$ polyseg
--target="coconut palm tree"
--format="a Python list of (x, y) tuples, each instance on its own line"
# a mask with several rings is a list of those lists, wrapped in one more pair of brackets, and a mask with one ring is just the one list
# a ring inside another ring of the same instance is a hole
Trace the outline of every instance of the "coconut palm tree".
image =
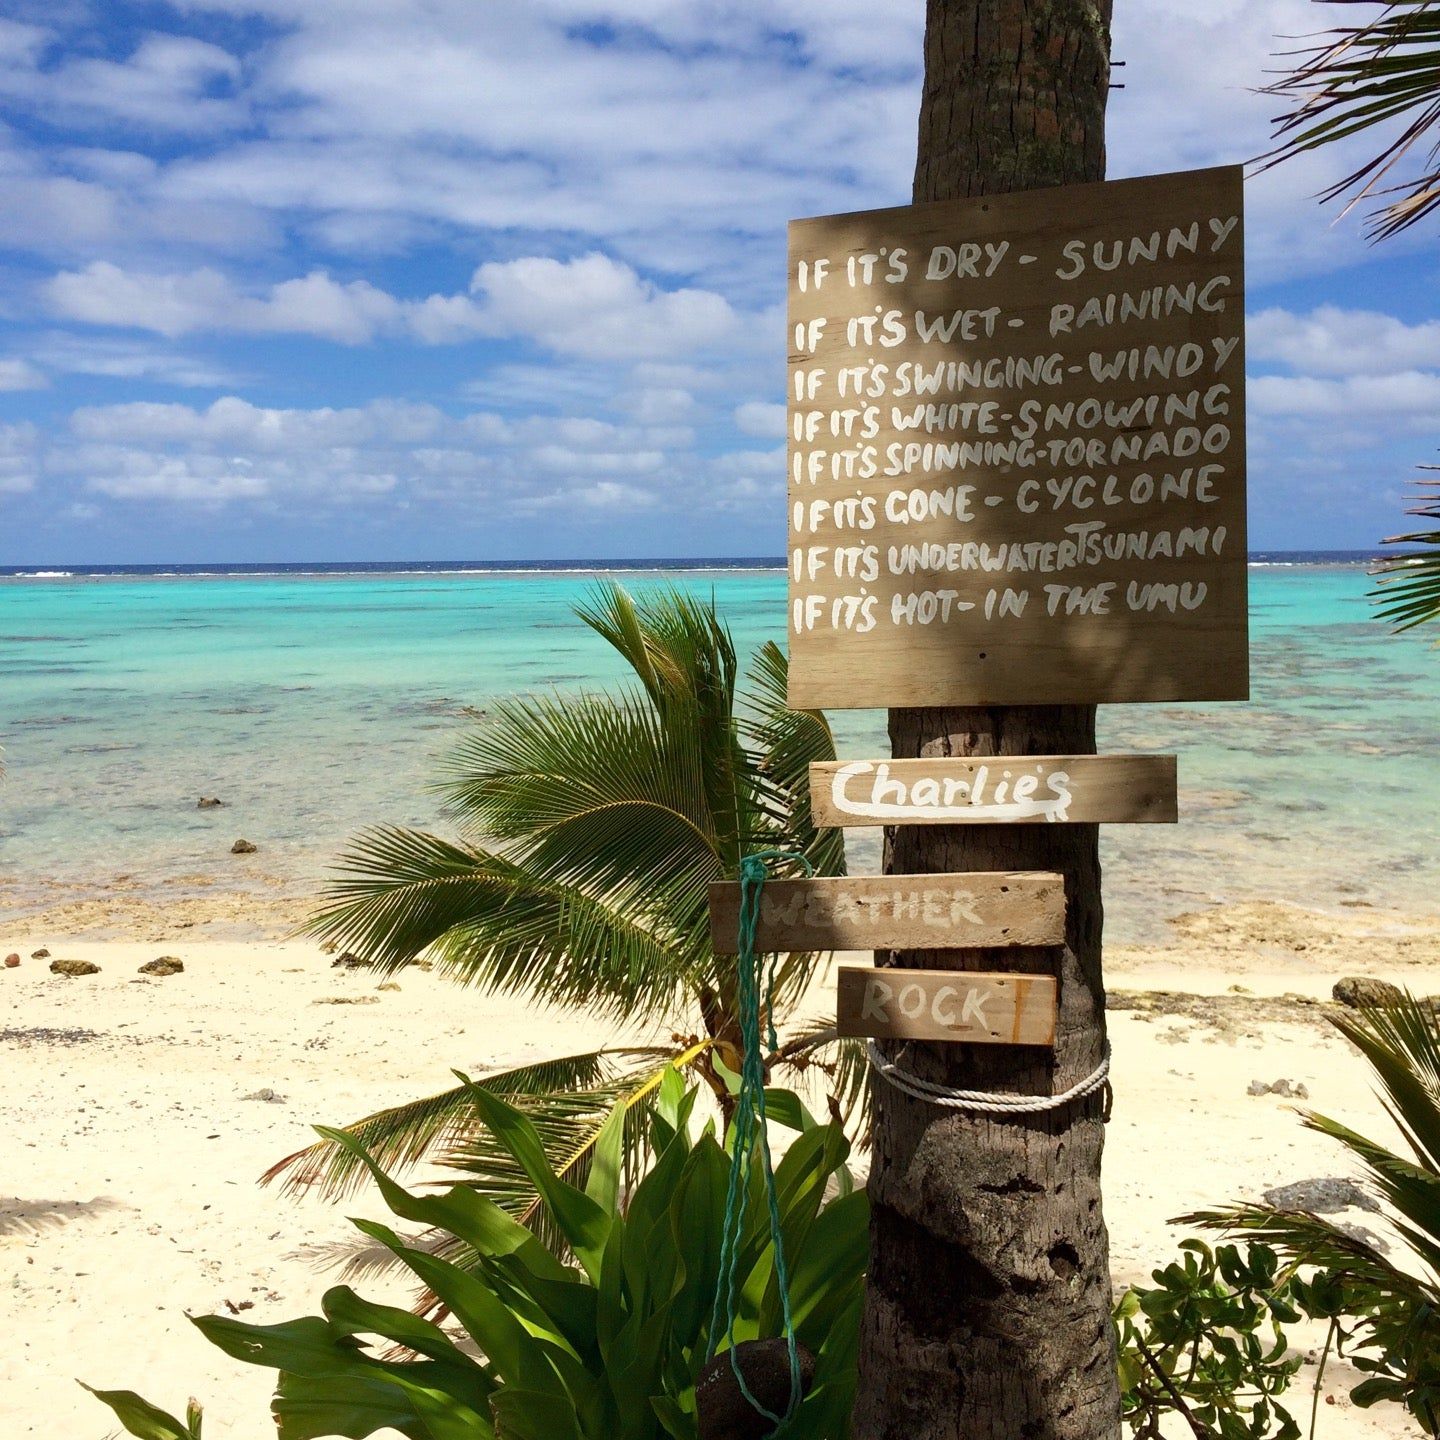
[[(1356, 135), (1380, 133), (1381, 148), (1321, 194), (1324, 200), (1346, 199), (1346, 209), (1371, 202), (1370, 229), (1373, 239), (1392, 237), (1434, 213), (1440, 205), (1440, 0), (1315, 0), (1361, 18), (1325, 31), (1314, 45), (1285, 56), (1288, 68), (1264, 92), (1290, 101), (1290, 109), (1275, 118), (1276, 148), (1263, 159), (1268, 166)], [(1374, 592), (1380, 614), (1400, 630), (1440, 618), (1440, 531), (1439, 527), (1387, 537), (1382, 544), (1422, 547), (1385, 557), (1376, 569), (1381, 581)], [(1440, 500), (1434, 481), (1422, 480), (1410, 514), (1440, 520)]]
[[(1100, 1095), (1032, 1124), (938, 1109), (882, 1084), (872, 1102), (871, 1259), (861, 1340), (854, 1440), (980, 1440), (1031, 1435), (1051, 1440), (1114, 1440), (1120, 1423), (1107, 1242), (1099, 1184), (1104, 1128)], [(1104, 179), (1111, 0), (927, 0), (925, 58), (913, 197), (920, 204)], [(1053, 1054), (1019, 1047), (923, 1046), (926, 1078), (960, 1089), (1043, 1093), (1065, 1089), (1094, 1069), (1106, 1044), (1100, 943), (1103, 923), (1097, 831), (1091, 826), (898, 826), (887, 833), (885, 866), (890, 874), (1042, 869), (1065, 875), (1068, 935), (1058, 961), (1065, 1001)], [(893, 755), (970, 757), (1094, 753), (1095, 706), (1045, 706), (891, 710), (889, 721)], [(995, 957), (997, 969), (1016, 963), (1013, 954)], [(933, 952), (914, 963), (939, 964)]]
[[(605, 584), (576, 611), (629, 665), (629, 682), (612, 692), (509, 699), (458, 747), (438, 785), (459, 828), (457, 839), (401, 828), (373, 828), (353, 841), (308, 930), (389, 974), (423, 957), (458, 982), (676, 1031), (674, 1044), (595, 1050), (485, 1076), (480, 1083), (524, 1110), (541, 1131), (551, 1163), (570, 1179), (583, 1177), (602, 1122), (619, 1101), (627, 1108), (629, 1164), (643, 1164), (647, 1116), (665, 1071), (677, 1062), (707, 1080), (722, 1105), (728, 1104), (727, 1073), (741, 1069), (734, 957), (717, 957), (710, 940), (708, 885), (738, 875), (741, 857), (763, 848), (796, 852), (820, 874), (844, 873), (843, 833), (815, 828), (809, 808), (808, 764), (835, 756), (825, 716), (785, 707), (785, 654), (772, 643), (759, 651), (742, 694), (734, 645), (714, 606), (671, 588), (638, 601), (617, 585)], [(524, 1173), (475, 1119), (475, 1108), (463, 1086), (385, 1109), (346, 1128), (387, 1169), (429, 1159), (463, 1171), (471, 1184), (532, 1224), (540, 1221), (540, 1206)], [(344, 1194), (366, 1179), (353, 1150), (327, 1140), (281, 1160), (266, 1176), (294, 1189)], [(819, 1064), (834, 1080), (833, 1094), (854, 1097), (862, 1073), (856, 1059), (823, 1024), (796, 1027), (769, 1061), (781, 1070)], [(820, 956), (798, 953), (780, 959), (774, 992), (777, 1017), (790, 1016)]]

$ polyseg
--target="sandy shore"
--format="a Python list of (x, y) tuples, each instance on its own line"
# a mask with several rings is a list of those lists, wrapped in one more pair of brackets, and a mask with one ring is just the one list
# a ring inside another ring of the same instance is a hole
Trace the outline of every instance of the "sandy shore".
[[(260, 1322), (308, 1313), (332, 1277), (318, 1268), (348, 1241), (346, 1214), (379, 1214), (370, 1193), (338, 1205), (288, 1199), (255, 1183), (263, 1168), (311, 1138), (310, 1123), (347, 1121), (392, 1102), (447, 1087), (452, 1066), (475, 1070), (593, 1046), (594, 1021), (467, 992), (417, 969), (399, 976), (400, 989), (380, 991), (367, 971), (338, 969), (311, 943), (207, 939), (223, 921), (200, 910), (141, 917), (138, 940), (79, 939), (88, 923), (58, 929), (59, 914), (0, 924), (0, 949), (24, 955), (21, 968), (0, 971), (0, 1047), (6, 1077), (0, 1112), (6, 1162), (0, 1186), (0, 1412), (3, 1436), (96, 1440), (116, 1432), (105, 1411), (73, 1382), (135, 1389), (176, 1411), (192, 1393), (205, 1402), (210, 1440), (260, 1440), (273, 1434), (267, 1420), (268, 1373), (234, 1366), (187, 1325), (184, 1313), (237, 1310)], [(1246, 1093), (1251, 1080), (1303, 1082), (1316, 1108), (1377, 1133), (1385, 1126), (1360, 1061), (1324, 1022), (1322, 999), (1341, 973), (1379, 974), (1424, 992), (1440, 989), (1440, 919), (1411, 920), (1357, 906), (1324, 916), (1259, 902), (1180, 918), (1173, 946), (1116, 950), (1108, 957), (1116, 1100), (1106, 1156), (1106, 1199), (1117, 1280), (1134, 1280), (1173, 1254), (1179, 1235), (1166, 1220), (1189, 1206), (1250, 1196), (1291, 1181), (1346, 1173), (1332, 1147), (1300, 1127), (1291, 1101)], [(1403, 1416), (1350, 1408), (1344, 1370), (1330, 1370), (1321, 1436), (1405, 1435)], [(43, 945), (58, 957), (94, 960), (102, 973), (70, 980), (29, 955)], [(183, 958), (183, 975), (141, 978), (136, 967), (164, 952)], [(369, 1280), (360, 1287), (379, 1297), (404, 1299), (404, 1283)]]

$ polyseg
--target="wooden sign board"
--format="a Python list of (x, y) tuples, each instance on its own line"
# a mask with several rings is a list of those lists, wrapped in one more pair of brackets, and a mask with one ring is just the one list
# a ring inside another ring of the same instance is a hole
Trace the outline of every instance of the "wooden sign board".
[(1244, 699), (1248, 696), (1242, 169), (1228, 167), (794, 221), (789, 228), (790, 704), (834, 708)]
[[(1062, 944), (1065, 930), (1065, 895), (1062, 875), (1043, 872), (984, 872), (967, 874), (834, 877), (766, 882), (761, 895), (756, 941), (760, 951), (818, 951), (860, 949), (938, 949)], [(718, 881), (710, 886), (711, 939), (718, 954), (736, 953), (740, 896), (739, 883)]]
[(839, 1035), (952, 1042), (1053, 1045), (1056, 1019), (1056, 981), (1052, 976), (990, 973), (960, 973), (890, 968), (841, 967), (838, 972), (837, 1025)]
[(1175, 755), (1076, 756), (885, 760), (811, 764), (811, 807), (816, 824), (830, 828), (894, 824), (1097, 823), (1176, 822), (1178, 815)]

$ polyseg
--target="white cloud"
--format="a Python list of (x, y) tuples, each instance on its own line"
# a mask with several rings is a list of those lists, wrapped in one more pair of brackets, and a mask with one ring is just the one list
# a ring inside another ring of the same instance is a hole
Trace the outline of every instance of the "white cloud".
[(70, 430), (81, 439), (106, 442), (137, 441), (164, 444), (200, 444), (247, 448), (263, 453), (355, 445), (382, 438), (408, 441), (429, 436), (440, 426), (441, 414), (432, 407), (408, 406), (386, 401), (353, 408), (283, 409), (260, 407), (235, 396), (226, 396), (201, 411), (182, 404), (140, 402), (78, 409), (71, 415)]
[(1335, 380), (1310, 376), (1261, 376), (1250, 379), (1247, 398), (1252, 411), (1261, 415), (1318, 418), (1332, 425), (1352, 424), (1371, 418), (1409, 419), (1421, 428), (1433, 427), (1436, 414), (1440, 412), (1440, 375), (1415, 370), (1386, 375), (1358, 375)]
[(76, 478), (91, 494), (132, 501), (163, 501), (204, 506), (236, 502), (293, 508), (416, 497), (475, 504), (479, 485), (486, 507), (496, 514), (529, 514), (570, 497), (583, 506), (649, 508), (679, 497), (670, 477), (693, 467), (681, 453), (692, 438), (687, 430), (577, 416), (512, 421), (482, 411), (454, 418), (429, 405), (390, 398), (351, 408), (275, 409), (228, 395), (205, 407), (150, 402), (84, 407), (71, 414), (68, 439), (51, 447), (45, 463), (52, 472)]
[(43, 388), (49, 383), (46, 377), (26, 360), (19, 358), (0, 358), (0, 392), (30, 390)]
[[(1292, 51), (1327, 23), (1312, 0), (1210, 0), (1199, 6), (1188, 0), (1145, 0), (1115, 6), (1113, 56), (1127, 63), (1114, 77), (1126, 87), (1111, 93), (1107, 122), (1110, 174), (1117, 177), (1220, 164), (1249, 163), (1272, 149), (1271, 121), (1284, 104), (1258, 92), (1282, 67), (1281, 52)], [(1370, 143), (1363, 138), (1306, 155), (1266, 172), (1253, 171), (1246, 185), (1247, 271), (1251, 285), (1323, 272), (1370, 258), (1357, 215), (1342, 219), (1339, 206), (1322, 207), (1314, 197), (1354, 168), (1354, 160)], [(1429, 242), (1415, 238), (1392, 243), (1391, 254)]]
[(726, 300), (718, 294), (690, 289), (663, 291), (641, 279), (631, 267), (594, 252), (569, 262), (540, 257), (484, 264), (477, 269), (470, 285), (479, 306), (478, 322), (490, 333), (531, 338), (557, 353), (593, 359), (664, 356), (697, 352), (726, 341), (736, 330), (739, 318)]
[(639, 385), (623, 397), (623, 403), (627, 411), (640, 423), (652, 425), (680, 424), (696, 416), (700, 412), (695, 397), (686, 388)]
[(258, 294), (245, 294), (224, 275), (209, 266), (189, 272), (164, 274), (131, 272), (107, 261), (96, 261), (79, 271), (64, 271), (51, 278), (42, 289), (51, 309), (65, 318), (97, 325), (140, 328), (172, 338), (201, 331), (308, 334), (348, 344), (359, 344), (398, 324), (404, 307), (393, 297), (362, 280), (340, 283), (320, 271), (279, 283)]
[(0, 37), (0, 95), (43, 111), (52, 123), (85, 124), (122, 122), (143, 130), (192, 134), (226, 130), (244, 124), (250, 111), (239, 91), (243, 73), (240, 59), (216, 45), (192, 37), (156, 32), (143, 37), (127, 58), (118, 61), (84, 54), (63, 55), (49, 64), (49, 37), (29, 26), (13, 26)]
[(340, 283), (317, 270), (303, 277), (278, 283), (264, 300), (243, 302), (236, 317), (239, 328), (267, 331), (294, 331), (355, 345), (396, 324), (403, 308), (395, 298), (363, 280)]
[[(782, 513), (784, 411), (773, 382), (783, 353), (784, 220), (794, 216), (904, 202), (908, 193), (922, 52), (923, 0), (688, 0), (424, 0), (173, 0), (164, 23), (226, 37), (229, 49), (178, 32), (92, 45), (93, 11), (32, 3), (37, 25), (0, 20), (0, 97), (29, 124), (0, 130), (0, 245), (39, 253), (46, 274), (37, 300), (84, 332), (7, 345), (32, 372), (232, 389), (256, 379), (268, 350), (188, 337), (306, 335), (376, 350), (327, 374), (264, 374), (265, 397), (305, 396), (266, 407), (230, 395), (212, 405), (88, 406), (47, 449), (46, 467), (96, 502), (305, 509), (432, 502), (495, 515), (561, 512), (570, 500), (598, 515), (727, 505)], [(1113, 175), (1244, 160), (1266, 148), (1274, 102), (1255, 95), (1282, 35), (1314, 28), (1312, 0), (1148, 0), (1116, 7), (1116, 57), (1128, 61), (1109, 111)], [(1334, 307), (1260, 312), (1248, 346), (1263, 375), (1252, 395), (1257, 453), (1310, 455), (1420, 429), (1433, 412), (1440, 324)], [(1348, 165), (1339, 151), (1253, 178), (1247, 196), (1251, 283), (1310, 275), (1370, 260), (1353, 220), (1336, 226), (1312, 196)], [(476, 342), (452, 381), (433, 360), (405, 372), (403, 388), (444, 385), (478, 409), (460, 417), (405, 402), (317, 403), (375, 393), (409, 361), (381, 344)], [(17, 266), (0, 300), (14, 314), (38, 302)], [(1387, 258), (1429, 240), (1387, 246)]]
[(230, 368), (186, 353), (145, 343), (88, 334), (82, 338), (62, 330), (46, 334), (33, 343), (32, 357), (46, 370), (57, 373), (85, 375), (122, 380), (140, 380), (184, 388), (234, 388), (241, 378)]
[(44, 294), (52, 310), (66, 318), (91, 324), (142, 328), (171, 337), (213, 326), (217, 317), (229, 313), (238, 301), (228, 281), (219, 271), (207, 268), (184, 274), (135, 274), (107, 261), (96, 261), (79, 272), (60, 272), (45, 285)]
[(266, 475), (251, 473), (243, 463), (214, 456), (169, 456), (117, 447), (84, 451), (81, 457), (88, 471), (86, 486), (91, 492), (117, 499), (178, 501), (212, 507), (238, 499), (259, 499), (269, 494), (272, 482)]
[(348, 344), (362, 344), (382, 335), (403, 334), (433, 344), (483, 337), (527, 339), (559, 355), (590, 359), (641, 359), (713, 351), (739, 335), (741, 319), (721, 295), (694, 289), (663, 290), (620, 262), (595, 253), (568, 262), (538, 257), (482, 264), (475, 272), (469, 295), (432, 295), (420, 301), (402, 300), (364, 280), (338, 281), (321, 271), (246, 292), (213, 267), (164, 274), (131, 271), (107, 261), (95, 261), (78, 271), (62, 271), (46, 281), (42, 293), (54, 314), (93, 325), (140, 328), (172, 338), (199, 332), (301, 333)]
[[(279, 238), (280, 225), (341, 250), (399, 253), (418, 240), (520, 235), (584, 244), (747, 303), (776, 293), (787, 217), (900, 202), (908, 190), (922, 57), (922, 0), (893, 0), (878, 14), (872, 0), (778, 0), (763, 7), (731, 0), (501, 0), (477, 10), (472, 0), (428, 0), (422, 7), (371, 0), (188, 0), (178, 14), (268, 15), (280, 28), (241, 55), (189, 35), (150, 33), (118, 61), (87, 55), (70, 34), (15, 24), (0, 41), (0, 91), (39, 115), (92, 116), (139, 131), (122, 150), (59, 149), (31, 164), (25, 213), (4, 218), (13, 235), (43, 247), (109, 243), (195, 243), (226, 251)], [(1128, 62), (1110, 108), (1111, 171), (1118, 175), (1248, 159), (1266, 149), (1275, 102), (1255, 94), (1284, 39), (1315, 27), (1311, 0), (1149, 0), (1116, 8), (1115, 56)], [(1310, 197), (1345, 168), (1343, 148), (1256, 178), (1249, 189), (1252, 270), (1271, 276), (1350, 262), (1363, 253), (1355, 224), (1331, 227)], [(147, 126), (206, 141), (144, 156)], [(81, 212), (82, 225), (65, 227), (64, 212)]]
[(743, 434), (763, 438), (783, 438), (786, 433), (786, 408), (783, 404), (755, 401), (748, 401), (737, 407), (734, 413), (735, 424)]
[(34, 489), (38, 470), (39, 431), (35, 425), (27, 422), (16, 424), (0, 424), (0, 494), (21, 494)]
[(1440, 367), (1440, 321), (1432, 320), (1411, 324), (1386, 313), (1324, 305), (1302, 315), (1279, 307), (1262, 310), (1248, 319), (1246, 345), (1249, 358), (1282, 363), (1293, 369), (1319, 375), (1384, 375), (1416, 368)]

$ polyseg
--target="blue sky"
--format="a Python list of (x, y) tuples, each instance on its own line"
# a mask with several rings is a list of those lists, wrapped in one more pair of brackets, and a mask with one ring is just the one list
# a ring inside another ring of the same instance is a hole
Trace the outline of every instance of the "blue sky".
[[(227, 560), (525, 558), (780, 554), (784, 543), (784, 235), (788, 218), (904, 203), (913, 166), (923, 15), (922, 0), (180, 0), (167, 3), (7, 0), (0, 23), (0, 564)], [(1414, 464), (1431, 459), (1440, 429), (1440, 243), (1431, 229), (1376, 248), (1312, 197), (1346, 166), (1334, 153), (1255, 177), (1248, 186), (1251, 521), (1255, 548), (1361, 548), (1396, 530)], [(1112, 177), (1245, 160), (1264, 149), (1272, 103), (1254, 94), (1275, 50), (1333, 18), (1305, 0), (1116, 0), (1115, 56), (1127, 62), (1109, 112)]]

